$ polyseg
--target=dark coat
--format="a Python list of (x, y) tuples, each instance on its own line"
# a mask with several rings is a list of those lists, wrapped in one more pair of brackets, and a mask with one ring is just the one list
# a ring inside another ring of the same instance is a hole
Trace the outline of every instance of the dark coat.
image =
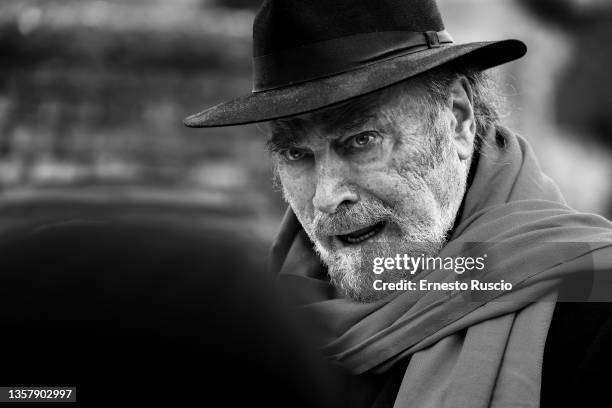
[(612, 375), (609, 370), (612, 365), (612, 303), (558, 303), (555, 309), (545, 348), (542, 380), (541, 407), (574, 407), (579, 406), (592, 407), (609, 405), (608, 387), (612, 382)]

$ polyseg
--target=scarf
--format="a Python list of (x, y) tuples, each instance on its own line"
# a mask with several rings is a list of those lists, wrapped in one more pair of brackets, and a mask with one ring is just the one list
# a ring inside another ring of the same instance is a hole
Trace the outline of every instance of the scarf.
[[(326, 271), (313, 251), (311, 243), (290, 208), (286, 213), (272, 250), (271, 265), (282, 291), (295, 304), (297, 312), (316, 325), (317, 338), (324, 354), (354, 374), (385, 372), (399, 361), (410, 358), (395, 401), (395, 407), (539, 407), (542, 363), (546, 338), (561, 283), (576, 274), (609, 270), (612, 266), (612, 223), (600, 216), (580, 213), (568, 207), (555, 184), (542, 172), (530, 147), (524, 139), (499, 126), (487, 133), (452, 234), (438, 257), (464, 256), (468, 243), (486, 243), (487, 252), (497, 255), (487, 265), (489, 280), (502, 279), (514, 285), (511, 291), (490, 291), (476, 299), (464, 291), (401, 292), (372, 303), (361, 303), (339, 296), (330, 285)], [(456, 279), (452, 272), (435, 270), (426, 272), (427, 281), (442, 282)]]

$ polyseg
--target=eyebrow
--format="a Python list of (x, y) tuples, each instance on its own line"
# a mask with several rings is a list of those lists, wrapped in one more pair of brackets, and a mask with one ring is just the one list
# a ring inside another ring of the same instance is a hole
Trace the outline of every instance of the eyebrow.
[(330, 128), (339, 130), (343, 133), (351, 132), (352, 131), (356, 131), (362, 128), (369, 122), (376, 119), (376, 115), (372, 114), (362, 114), (347, 122), (341, 122), (337, 124), (333, 124)]
[(295, 136), (295, 132), (291, 131), (288, 126), (278, 125), (272, 125), (272, 129), (269, 137), (267, 141), (265, 146), (267, 151), (271, 153), (277, 153), (283, 150), (291, 148), (297, 146), (299, 143), (299, 139)]
[[(362, 128), (369, 122), (377, 119), (377, 115), (366, 109), (361, 106), (357, 108), (348, 104), (342, 111), (334, 110), (325, 113), (322, 119), (330, 124), (327, 127), (327, 133), (334, 135), (339, 135), (332, 139), (338, 138), (347, 133), (356, 131)], [(304, 138), (298, 136), (296, 131), (288, 124), (281, 121), (278, 121), (271, 125), (272, 129), (269, 138), (266, 143), (266, 151), (274, 153), (291, 148), (297, 147)], [(349, 112), (353, 114), (353, 118), (349, 121), (342, 120)]]

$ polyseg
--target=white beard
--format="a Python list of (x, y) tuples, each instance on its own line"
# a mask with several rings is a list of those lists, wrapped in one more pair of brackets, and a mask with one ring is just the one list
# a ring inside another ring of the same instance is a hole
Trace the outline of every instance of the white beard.
[(452, 228), (454, 217), (450, 217), (446, 214), (440, 214), (434, 218), (437, 222), (417, 229), (411, 224), (410, 231), (406, 231), (405, 226), (400, 226), (402, 233), (401, 238), (381, 236), (369, 243), (366, 251), (362, 246), (344, 247), (340, 249), (327, 250), (318, 240), (314, 240), (316, 252), (327, 267), (331, 283), (345, 295), (357, 301), (366, 302), (375, 301), (387, 295), (386, 291), (374, 290), (373, 285), (374, 280), (378, 279), (384, 282), (397, 282), (403, 279), (410, 279), (410, 274), (405, 270), (395, 270), (385, 271), (382, 275), (377, 275), (372, 272), (373, 258), (378, 257), (393, 257), (397, 254), (407, 254), (415, 257), (420, 255), (431, 256), (438, 254), (446, 241), (446, 234)]

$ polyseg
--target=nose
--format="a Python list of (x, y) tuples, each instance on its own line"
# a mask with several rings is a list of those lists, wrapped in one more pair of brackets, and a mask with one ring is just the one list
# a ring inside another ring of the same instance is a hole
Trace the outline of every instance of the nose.
[(353, 187), (351, 189), (351, 170), (336, 156), (331, 154), (328, 156), (318, 161), (316, 165), (317, 179), (315, 194), (313, 198), (313, 205), (316, 210), (329, 214), (334, 213), (341, 204), (355, 204), (358, 200), (358, 195)]

